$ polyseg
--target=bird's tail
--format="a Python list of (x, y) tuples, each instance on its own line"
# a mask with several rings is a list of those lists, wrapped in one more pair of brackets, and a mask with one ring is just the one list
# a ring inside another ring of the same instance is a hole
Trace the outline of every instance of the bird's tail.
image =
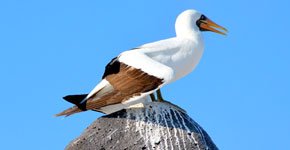
[(80, 112), (84, 111), (82, 110), (76, 106), (72, 107), (61, 112), (57, 114), (55, 114), (56, 117), (61, 116), (65, 116), (66, 117), (79, 112)]

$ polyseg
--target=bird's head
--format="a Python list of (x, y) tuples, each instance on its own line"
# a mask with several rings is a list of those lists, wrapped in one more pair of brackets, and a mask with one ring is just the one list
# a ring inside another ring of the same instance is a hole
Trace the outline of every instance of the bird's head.
[(219, 25), (212, 21), (204, 15), (195, 10), (186, 10), (179, 15), (176, 21), (175, 27), (177, 36), (182, 36), (199, 33), (199, 32), (204, 31), (210, 31), (224, 35), (226, 35), (227, 31), (227, 29)]

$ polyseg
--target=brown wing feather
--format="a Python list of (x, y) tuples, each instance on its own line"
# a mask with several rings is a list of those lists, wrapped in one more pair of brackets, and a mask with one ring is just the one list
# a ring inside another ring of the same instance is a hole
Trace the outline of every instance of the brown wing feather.
[(109, 105), (116, 104), (127, 100), (135, 96), (138, 96), (144, 93), (148, 92), (157, 88), (163, 83), (163, 80), (156, 77), (148, 74), (139, 69), (134, 68), (122, 63), (120, 63), (120, 68), (119, 72), (115, 74), (111, 74), (105, 77), (105, 78), (113, 87), (114, 89), (115, 90), (101, 97), (93, 97), (88, 100), (86, 106), (87, 109), (97, 110), (102, 107)]

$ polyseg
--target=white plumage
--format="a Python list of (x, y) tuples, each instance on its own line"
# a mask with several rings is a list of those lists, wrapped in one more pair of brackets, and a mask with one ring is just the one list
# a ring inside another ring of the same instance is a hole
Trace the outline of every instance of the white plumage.
[[(163, 86), (179, 79), (190, 73), (198, 64), (202, 56), (204, 49), (204, 44), (201, 31), (211, 31), (222, 34), (225, 34), (215, 28), (218, 28), (226, 31), (226, 29), (216, 24), (200, 13), (194, 10), (186, 10), (177, 17), (175, 25), (176, 37), (171, 38), (151, 43), (145, 44), (132, 50), (126, 51), (120, 54), (115, 60), (111, 62), (113, 64), (117, 61), (130, 67), (130, 69), (139, 69), (144, 72), (138, 75), (141, 76), (144, 81), (151, 76), (151, 80), (155, 78), (162, 80), (162, 84), (156, 83), (155, 87), (149, 91), (138, 91), (138, 93), (133, 93), (123, 97), (132, 97), (128, 99), (122, 99), (117, 103), (109, 103), (106, 105), (102, 104), (100, 108), (89, 108), (106, 113), (110, 113), (128, 107), (132, 104), (136, 104), (140, 102), (148, 101), (148, 95), (159, 89)], [(90, 101), (89, 105), (94, 102), (98, 103), (103, 97), (117, 90), (117, 91), (122, 93), (122, 89), (117, 86), (114, 82), (120, 82), (119, 80), (115, 81), (119, 74), (124, 75), (121, 73), (115, 73), (116, 78), (114, 77), (109, 78), (105, 77), (88, 95), (82, 102), (83, 103)], [(123, 77), (128, 79), (135, 78), (132, 82), (135, 81), (137, 86), (138, 77), (131, 76), (128, 74)], [(132, 87), (127, 87), (124, 89), (134, 88), (134, 84), (130, 83)], [(64, 113), (63, 114), (69, 115), (73, 113)], [(144, 73), (149, 77), (144, 77)], [(155, 82), (159, 82), (159, 80), (155, 80)], [(151, 82), (149, 80), (145, 83)]]
[[(124, 63), (135, 68), (140, 69), (145, 72), (156, 77), (164, 79), (165, 82), (158, 88), (177, 80), (188, 74), (196, 67), (200, 60), (202, 56), (204, 49), (204, 45), (201, 33), (195, 23), (195, 21), (202, 15), (194, 10), (187, 10), (179, 15), (176, 21), (175, 27), (176, 33), (176, 37), (171, 38), (151, 43), (144, 44), (136, 49), (123, 52), (119, 56), (119, 61)], [(119, 104), (108, 107), (101, 108), (101, 111), (107, 114), (130, 106), (126, 101)], [(145, 102), (148, 102), (143, 99), (148, 100), (148, 94), (153, 93), (155, 90), (137, 97), (132, 98), (128, 100), (134, 104)], [(95, 89), (89, 94), (95, 93)]]

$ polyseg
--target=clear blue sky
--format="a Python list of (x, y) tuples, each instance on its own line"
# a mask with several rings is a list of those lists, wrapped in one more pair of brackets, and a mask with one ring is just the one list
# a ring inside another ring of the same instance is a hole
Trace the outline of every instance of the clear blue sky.
[(290, 61), (289, 36), (290, 18), (289, 1), (283, 0), (264, 0), (252, 1), (248, 0), (232, 1), (225, 0), (215, 1), (191, 0), (160, 1), (152, 0), (126, 0), (118, 1), (114, 0), (98, 1), (88, 0), (84, 1), (76, 0), (47, 0), (43, 1), (31, 0), (11, 0), (0, 2), (0, 62), (1, 76), (0, 80), (1, 100), (0, 119), (1, 117), (0, 132), (1, 149), (62, 149), (101, 114), (93, 112), (82, 113), (65, 119), (52, 117), (54, 114), (72, 105), (62, 100), (62, 96), (69, 94), (82, 93), (87, 93), (98, 83), (102, 75), (105, 64), (113, 57), (125, 50), (150, 42), (175, 36), (174, 25), (176, 16), (184, 10), (191, 8), (197, 9), (216, 22), (228, 28), (230, 34), (226, 37), (217, 34), (209, 33), (204, 34), (206, 46), (204, 55), (197, 69), (187, 77), (163, 88), (164, 97), (181, 106), (208, 132), (214, 141), (221, 150), (282, 150), (290, 149)]

